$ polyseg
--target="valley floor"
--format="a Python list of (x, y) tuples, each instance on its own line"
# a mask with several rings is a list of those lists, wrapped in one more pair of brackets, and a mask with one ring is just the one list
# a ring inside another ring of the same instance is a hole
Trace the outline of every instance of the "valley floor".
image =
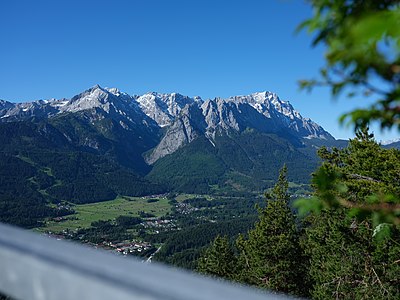
[(263, 195), (250, 195), (246, 197), (169, 193), (171, 194), (152, 195), (140, 197), (119, 196), (114, 200), (85, 204), (75, 204), (67, 203), (59, 204), (57, 208), (70, 210), (71, 214), (59, 217), (45, 219), (44, 226), (36, 228), (34, 230), (59, 239), (70, 239), (122, 254), (139, 256), (148, 261), (158, 260), (188, 268), (195, 268), (195, 262), (202, 250), (206, 246), (218, 235), (234, 236), (241, 232), (246, 232), (254, 223), (257, 217), (256, 204), (264, 205), (265, 201)]

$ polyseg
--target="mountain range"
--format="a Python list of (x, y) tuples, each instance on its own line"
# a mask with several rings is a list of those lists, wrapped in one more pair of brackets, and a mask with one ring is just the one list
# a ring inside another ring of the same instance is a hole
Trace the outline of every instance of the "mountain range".
[(267, 133), (287, 131), (298, 137), (307, 138), (333, 139), (333, 137), (320, 126), (309, 119), (302, 117), (299, 112), (295, 110), (289, 102), (283, 101), (274, 93), (268, 92), (255, 93), (247, 96), (237, 96), (226, 99), (219, 98), (203, 100), (199, 97), (192, 98), (175, 93), (170, 94), (148, 93), (141, 96), (135, 95), (131, 96), (114, 88), (103, 88), (97, 85), (70, 99), (61, 99), (41, 100), (24, 103), (16, 103), (0, 100), (0, 121), (5, 122), (27, 120), (33, 117), (40, 118), (49, 118), (68, 113), (76, 113), (93, 110), (103, 113), (108, 117), (119, 121), (121, 126), (128, 130), (130, 123), (144, 125), (151, 130), (155, 127), (161, 128), (175, 125), (188, 117), (193, 121), (206, 136), (214, 137), (218, 130), (229, 130), (242, 131), (246, 128), (253, 128)]
[(318, 164), (316, 149), (322, 145), (343, 145), (344, 141), (338, 141), (318, 124), (302, 116), (289, 102), (281, 100), (274, 92), (260, 92), (245, 96), (236, 96), (225, 99), (217, 98), (204, 100), (199, 97), (190, 97), (179, 94), (147, 93), (143, 95), (129, 95), (114, 88), (103, 88), (97, 85), (69, 99), (55, 99), (16, 103), (0, 100), (0, 153), (2, 174), (0, 184), (0, 203), (9, 205), (17, 197), (22, 204), (24, 195), (31, 194), (31, 199), (44, 204), (50, 201), (57, 203), (62, 200), (78, 203), (94, 202), (112, 199), (119, 195), (137, 196), (171, 191), (193, 193), (216, 193), (228, 195), (253, 192), (259, 193), (272, 185), (280, 168), (285, 162), (289, 169), (289, 179), (296, 184), (308, 184), (311, 173)]

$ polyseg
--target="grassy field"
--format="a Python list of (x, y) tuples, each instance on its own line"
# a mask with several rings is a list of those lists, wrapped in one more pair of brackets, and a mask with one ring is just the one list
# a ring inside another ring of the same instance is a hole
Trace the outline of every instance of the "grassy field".
[(149, 203), (147, 199), (143, 199), (139, 197), (127, 197), (119, 197), (114, 200), (89, 204), (75, 205), (74, 209), (76, 213), (74, 215), (66, 216), (67, 220), (60, 222), (48, 221), (45, 226), (40, 228), (39, 231), (47, 231), (58, 232), (68, 228), (73, 230), (79, 228), (85, 228), (89, 227), (93, 221), (114, 219), (121, 215), (138, 216), (138, 212), (142, 211), (153, 214), (157, 216), (163, 216), (171, 211), (171, 206), (166, 198), (159, 198), (158, 201)]
[(193, 198), (202, 197), (200, 198), (205, 198), (210, 201), (213, 200), (213, 197), (209, 195), (205, 195), (189, 194), (180, 194), (174, 198), (177, 200), (175, 201), (182, 202), (185, 200)]

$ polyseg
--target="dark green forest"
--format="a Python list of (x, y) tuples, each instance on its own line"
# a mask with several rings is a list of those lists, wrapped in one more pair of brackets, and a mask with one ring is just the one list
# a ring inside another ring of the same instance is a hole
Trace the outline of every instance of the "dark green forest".
[(69, 142), (64, 135), (49, 123), (43, 121), (37, 122), (20, 122), (4, 123), (0, 125), (0, 138), (2, 142), (0, 146), (0, 187), (0, 197), (1, 215), (0, 219), (4, 222), (30, 228), (39, 226), (43, 218), (63, 215), (69, 212), (52, 208), (51, 203), (60, 203), (64, 201), (75, 203), (85, 203), (96, 202), (114, 199), (117, 195), (138, 196), (165, 192), (165, 187), (150, 182), (129, 169), (118, 164), (117, 158), (86, 151), (79, 146)]
[[(318, 166), (319, 161), (314, 150), (310, 150), (306, 145), (293, 146), (299, 141), (289, 141), (276, 135), (262, 133), (251, 130), (247, 130), (241, 133), (233, 132), (229, 134), (217, 135), (215, 139), (215, 147), (205, 138), (199, 138), (188, 145), (165, 157), (158, 160), (147, 177), (148, 179), (165, 184), (171, 189), (181, 192), (206, 194), (213, 192), (212, 185), (216, 185), (222, 189), (228, 186), (238, 186), (245, 190), (259, 193), (264, 191), (276, 177), (279, 169), (286, 162), (289, 169), (289, 180), (298, 183), (309, 183), (312, 171)], [(234, 189), (236, 193), (240, 191)]]

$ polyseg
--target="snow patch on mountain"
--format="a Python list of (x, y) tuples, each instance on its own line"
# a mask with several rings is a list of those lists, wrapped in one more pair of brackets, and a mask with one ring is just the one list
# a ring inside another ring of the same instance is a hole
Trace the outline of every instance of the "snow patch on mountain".
[(395, 143), (396, 143), (400, 142), (400, 138), (395, 138), (395, 139), (380, 141), (380, 144), (385, 146), (388, 145)]
[(178, 115), (183, 108), (187, 105), (196, 102), (201, 102), (201, 98), (198, 97), (194, 98), (187, 97), (177, 93), (166, 94), (151, 92), (153, 93), (147, 93), (141, 96), (136, 99), (144, 113), (154, 120), (160, 127), (164, 127), (170, 125)]

